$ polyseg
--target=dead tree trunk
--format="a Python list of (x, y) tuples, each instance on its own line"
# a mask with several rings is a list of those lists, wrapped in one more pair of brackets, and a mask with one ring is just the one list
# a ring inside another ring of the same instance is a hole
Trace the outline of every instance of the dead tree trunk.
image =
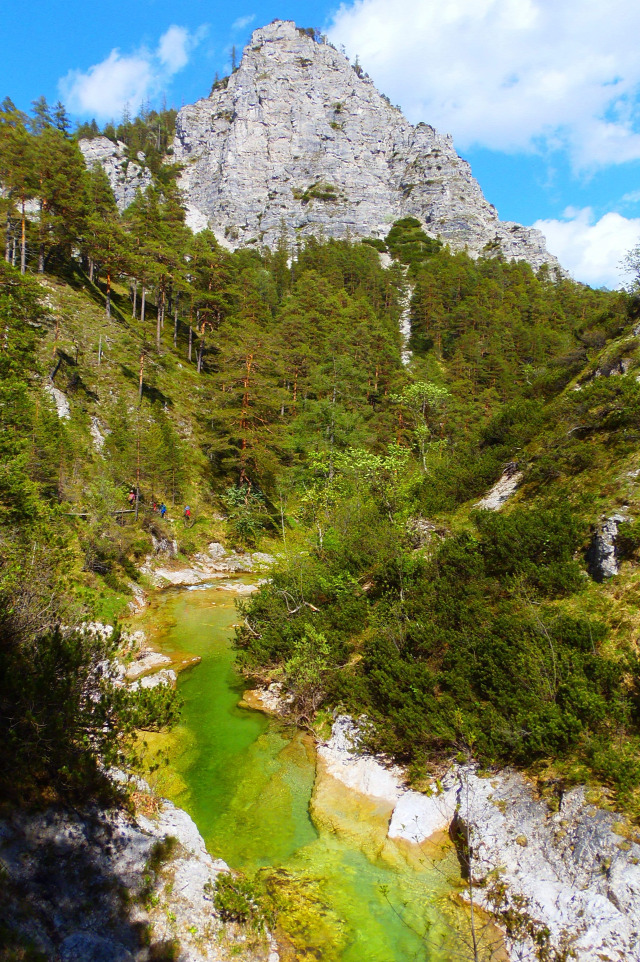
[(21, 225), (21, 274), (24, 274), (26, 270), (26, 223), (25, 200), (26, 199), (22, 198)]
[(139, 404), (141, 404), (143, 395), (143, 379), (144, 363), (145, 355), (143, 350), (140, 357), (139, 380), (139, 392), (138, 390), (139, 398)]
[(178, 295), (176, 294), (174, 306), (174, 324), (173, 343), (175, 349), (177, 347), (178, 327)]
[(204, 351), (205, 345), (205, 335), (203, 330), (201, 337), (199, 348), (197, 356), (197, 373), (201, 373), (202, 368)]
[(11, 263), (11, 243), (12, 229), (10, 211), (11, 210), (7, 209), (6, 222), (5, 252), (5, 259), (7, 263)]

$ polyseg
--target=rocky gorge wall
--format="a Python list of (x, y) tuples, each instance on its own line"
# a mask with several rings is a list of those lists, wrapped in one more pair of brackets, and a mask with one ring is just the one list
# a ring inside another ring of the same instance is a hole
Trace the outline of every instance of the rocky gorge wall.
[[(504, 933), (509, 959), (557, 962), (571, 958), (584, 962), (626, 962), (640, 958), (640, 837), (623, 817), (597, 806), (583, 785), (564, 793), (553, 806), (537, 795), (533, 783), (515, 770), (481, 772), (476, 764), (456, 764), (425, 793), (408, 789), (404, 770), (366, 752), (360, 745), (360, 727), (347, 715), (336, 715), (329, 741), (318, 746), (318, 755), (325, 772), (352, 790), (387, 803), (390, 811), (388, 838), (404, 839), (419, 851), (441, 832), (450, 832), (457, 841), (466, 875), (471, 877), (474, 901), (493, 916)], [(260, 694), (263, 707), (276, 712), (285, 710), (278, 685)]]

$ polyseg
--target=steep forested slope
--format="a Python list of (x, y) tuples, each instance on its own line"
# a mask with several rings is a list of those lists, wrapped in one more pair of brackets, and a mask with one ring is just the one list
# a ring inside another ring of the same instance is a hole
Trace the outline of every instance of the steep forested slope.
[[(635, 635), (637, 592), (635, 516), (638, 509), (638, 356), (633, 327), (636, 305), (622, 295), (596, 292), (569, 282), (553, 283), (524, 267), (491, 259), (477, 262), (417, 245), (415, 222), (395, 227), (389, 246), (406, 262), (415, 288), (411, 304), (413, 377), (395, 398), (398, 446), (383, 458), (357, 451), (340, 460), (337, 475), (317, 464), (313, 493), (305, 498), (308, 521), (317, 525), (313, 537), (278, 568), (272, 586), (251, 602), (239, 641), (247, 665), (271, 665), (297, 693), (299, 713), (308, 718), (323, 699), (363, 712), (375, 721), (374, 744), (413, 763), (416, 775), (457, 754), (535, 766), (555, 785), (594, 777), (617, 789), (620, 801), (636, 807), (639, 690), (640, 675)], [(592, 530), (602, 516), (623, 506), (628, 522), (620, 524), (617, 549), (629, 559), (614, 585), (593, 585), (586, 572)], [(474, 509), (474, 501), (495, 482), (508, 462), (522, 475), (519, 491), (499, 515)]]
[[(185, 556), (215, 538), (234, 546), (268, 545), (279, 557), (271, 582), (248, 604), (237, 640), (244, 666), (254, 674), (283, 679), (294, 690), (298, 718), (310, 723), (318, 707), (343, 704), (375, 721), (374, 742), (413, 763), (416, 775), (457, 753), (536, 767), (550, 779), (590, 778), (607, 782), (629, 808), (637, 807), (639, 678), (636, 641), (638, 410), (636, 302), (625, 295), (593, 290), (492, 256), (452, 255), (409, 218), (394, 225), (384, 243), (297, 241), (283, 232), (276, 249), (224, 251), (207, 231), (195, 237), (186, 228), (172, 169), (158, 164), (155, 183), (121, 217), (101, 170), (85, 171), (75, 144), (45, 119), (31, 130), (7, 103), (0, 124), (0, 157), (7, 244), (0, 275), (1, 365), (0, 582), (8, 679), (21, 664), (33, 666), (31, 688), (4, 684), (3, 724), (25, 749), (25, 771), (40, 750), (42, 779), (57, 777), (47, 747), (14, 722), (54, 668), (62, 679), (106, 656), (102, 648), (65, 648), (53, 628), (95, 616), (111, 620), (123, 610), (153, 540), (174, 539)], [(617, 580), (599, 586), (588, 578), (586, 557), (594, 524), (623, 504), (629, 521), (620, 525), (617, 550), (626, 557)], [(474, 509), (474, 504), (513, 462), (522, 476), (518, 491), (498, 515)], [(403, 367), (398, 319), (410, 296), (412, 363)], [(131, 705), (109, 723), (131, 728)], [(138, 494), (137, 512), (126, 515), (130, 491)], [(168, 505), (168, 520), (159, 520), (153, 502)], [(193, 526), (181, 523), (184, 504), (192, 507)], [(89, 736), (83, 746), (94, 755), (99, 746)], [(76, 765), (73, 745), (62, 768)], [(73, 706), (73, 687), (59, 694)]]

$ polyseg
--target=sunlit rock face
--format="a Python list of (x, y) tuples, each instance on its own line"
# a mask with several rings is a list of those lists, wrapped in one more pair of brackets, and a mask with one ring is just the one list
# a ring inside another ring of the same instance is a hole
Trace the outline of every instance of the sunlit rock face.
[(395, 107), (331, 45), (316, 42), (290, 22), (277, 21), (254, 32), (238, 69), (209, 96), (178, 112), (172, 159), (184, 166), (181, 178), (190, 225), (199, 230), (208, 225), (231, 247), (249, 243), (274, 245), (284, 231), (290, 239), (311, 234), (321, 237), (384, 237), (393, 221), (405, 216), (418, 217), (430, 235), (440, 238), (456, 250), (466, 248), (474, 256), (486, 251), (528, 261), (535, 269), (546, 263), (558, 269), (558, 261), (547, 252), (541, 232), (499, 220), (496, 209), (487, 202), (467, 163), (456, 154), (450, 137), (423, 123), (413, 127)]
[(126, 209), (133, 201), (138, 191), (145, 191), (152, 181), (152, 174), (145, 164), (144, 154), (139, 153), (135, 161), (128, 157), (126, 145), (122, 142), (115, 143), (106, 137), (98, 137), (90, 139), (81, 139), (78, 144), (89, 169), (98, 162), (106, 172), (120, 211)]

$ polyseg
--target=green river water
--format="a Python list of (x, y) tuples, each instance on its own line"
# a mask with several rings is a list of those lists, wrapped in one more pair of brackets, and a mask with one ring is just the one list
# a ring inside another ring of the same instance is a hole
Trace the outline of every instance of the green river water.
[(456, 857), (446, 842), (426, 853), (385, 839), (390, 809), (348, 790), (320, 771), (316, 782), (316, 758), (312, 740), (270, 716), (238, 706), (244, 685), (234, 668), (231, 625), (237, 620), (234, 592), (213, 589), (164, 592), (152, 604), (149, 630), (156, 647), (168, 653), (200, 655), (202, 663), (180, 675), (179, 688), (185, 703), (180, 724), (172, 733), (151, 738), (148, 757), (164, 760), (151, 777), (154, 787), (192, 815), (212, 855), (249, 874), (262, 870), (281, 896), (280, 929), (291, 946), (287, 958), (298, 960), (321, 959), (325, 962), (441, 962), (464, 957), (465, 917), (453, 895), (458, 875)]

